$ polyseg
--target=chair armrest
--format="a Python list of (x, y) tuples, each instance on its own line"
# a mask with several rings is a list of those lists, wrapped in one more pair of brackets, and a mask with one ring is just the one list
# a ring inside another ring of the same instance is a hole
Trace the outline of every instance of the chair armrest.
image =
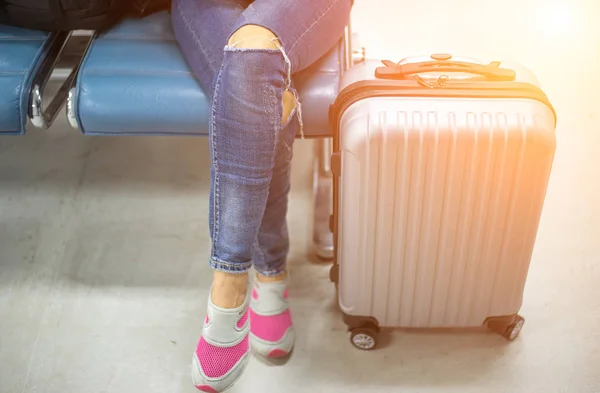
[(83, 56), (83, 54), (52, 98), (49, 104), (45, 105), (44, 98), (45, 89), (67, 43), (72, 36), (72, 32), (60, 32), (51, 34), (48, 54), (40, 66), (39, 70), (34, 77), (30, 95), (30, 103), (28, 113), (31, 122), (36, 128), (48, 129), (52, 124), (56, 118), (61, 107), (66, 102), (70, 89), (78, 74)]

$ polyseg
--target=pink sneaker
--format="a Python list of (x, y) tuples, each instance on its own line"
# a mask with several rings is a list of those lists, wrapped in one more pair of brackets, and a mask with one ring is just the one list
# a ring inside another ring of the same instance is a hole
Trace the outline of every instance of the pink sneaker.
[(240, 377), (245, 369), (250, 358), (249, 339), (248, 299), (240, 307), (233, 309), (224, 309), (214, 305), (209, 296), (207, 315), (202, 333), (193, 358), (192, 371), (192, 380), (198, 390), (209, 393), (220, 393), (231, 387)]
[(250, 332), (250, 345), (255, 353), (267, 358), (280, 358), (289, 355), (294, 346), (295, 340), (295, 334), (288, 302), (288, 279), (276, 282), (264, 283), (255, 278), (250, 303), (250, 319), (251, 323)]

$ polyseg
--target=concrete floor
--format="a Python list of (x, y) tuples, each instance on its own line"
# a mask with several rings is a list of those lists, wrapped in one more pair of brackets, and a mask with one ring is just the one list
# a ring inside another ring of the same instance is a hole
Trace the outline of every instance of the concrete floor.
[[(559, 112), (558, 151), (521, 312), (528, 320), (520, 337), (510, 345), (496, 335), (480, 332), (391, 332), (382, 350), (360, 353), (350, 345), (334, 305), (334, 289), (328, 280), (328, 266), (312, 263), (308, 251), (311, 227), (311, 142), (297, 143), (290, 220), (293, 241), (290, 259), (293, 277), (292, 302), (299, 337), (294, 355), (285, 367), (273, 367), (253, 359), (245, 375), (230, 392), (440, 392), (537, 392), (600, 393), (600, 21), (600, 4), (595, 0), (564, 0), (565, 8), (555, 2), (531, 0), (479, 1), (470, 0), (402, 2), (395, 0), (357, 0), (354, 24), (372, 56), (397, 60), (407, 55), (444, 51), (519, 61), (534, 70)], [(208, 146), (204, 139), (152, 138), (90, 138), (69, 129), (62, 118), (47, 132), (31, 130), (25, 137), (0, 138), (0, 393), (193, 392), (189, 374), (191, 355), (201, 327), (210, 275), (206, 262), (209, 249), (207, 226)]]

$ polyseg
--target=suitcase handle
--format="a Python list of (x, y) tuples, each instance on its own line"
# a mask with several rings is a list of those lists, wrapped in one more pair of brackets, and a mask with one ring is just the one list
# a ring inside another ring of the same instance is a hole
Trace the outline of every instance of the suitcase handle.
[(421, 73), (438, 72), (457, 72), (473, 74), (482, 76), (491, 81), (514, 81), (516, 77), (516, 72), (510, 69), (500, 68), (500, 62), (493, 62), (486, 65), (450, 60), (428, 61), (405, 64), (401, 65), (388, 60), (383, 60), (384, 67), (378, 67), (375, 72), (375, 76), (380, 79), (388, 79), (397, 80), (404, 79), (410, 75), (416, 75)]

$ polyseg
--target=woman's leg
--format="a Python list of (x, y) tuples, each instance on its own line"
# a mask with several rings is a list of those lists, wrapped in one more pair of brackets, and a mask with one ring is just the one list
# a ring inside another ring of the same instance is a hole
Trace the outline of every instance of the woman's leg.
[[(290, 119), (289, 113), (298, 106), (291, 83), (291, 74), (309, 65), (323, 55), (339, 39), (348, 20), (349, 0), (320, 0), (304, 1), (300, 7), (295, 1), (256, 0), (240, 15), (222, 55), (214, 55), (215, 47), (222, 44), (219, 27), (228, 24), (232, 0), (178, 0), (174, 7), (174, 20), (179, 41), (195, 72), (204, 74), (199, 76), (202, 84), (208, 89), (207, 73), (217, 73), (212, 84), (211, 133), (212, 178), (210, 227), (213, 244), (210, 264), (216, 271), (207, 320), (197, 353), (199, 367), (197, 376), (204, 391), (219, 391), (229, 386), (239, 377), (247, 359), (245, 348), (247, 344), (244, 297), (246, 276), (254, 253), (255, 266), (265, 281), (281, 279), (284, 275), (287, 250), (287, 234), (285, 223), (292, 142), (299, 117)], [(262, 302), (255, 302), (259, 319), (271, 311), (273, 300), (284, 300), (286, 296), (285, 286), (267, 287), (260, 295)], [(269, 299), (268, 293), (274, 289), (280, 299)]]

